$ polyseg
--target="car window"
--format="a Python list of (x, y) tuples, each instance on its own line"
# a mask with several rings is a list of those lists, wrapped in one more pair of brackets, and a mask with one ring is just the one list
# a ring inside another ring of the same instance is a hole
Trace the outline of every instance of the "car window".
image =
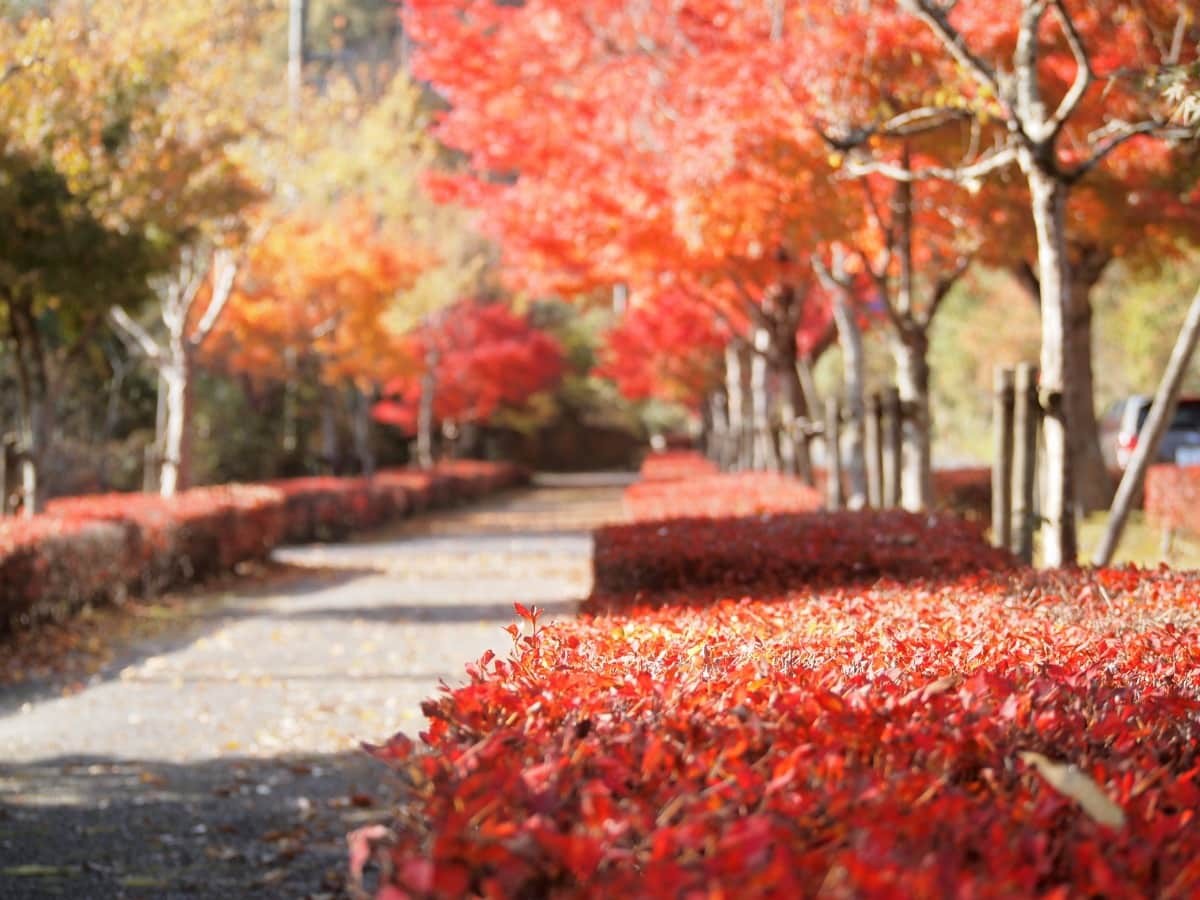
[(1200, 401), (1186, 401), (1180, 403), (1171, 425), (1172, 430), (1200, 430)]
[[(1187, 400), (1180, 402), (1170, 426), (1170, 430), (1200, 431), (1200, 400)], [(1137, 429), (1139, 433), (1149, 413), (1149, 404), (1139, 410), (1137, 420)]]

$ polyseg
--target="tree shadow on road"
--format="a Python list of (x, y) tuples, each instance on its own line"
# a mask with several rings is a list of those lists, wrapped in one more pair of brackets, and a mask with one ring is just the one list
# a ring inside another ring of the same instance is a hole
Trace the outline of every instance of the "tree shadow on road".
[[(392, 604), (380, 606), (365, 606), (307, 609), (289, 614), (289, 619), (332, 619), (396, 624), (403, 623), (436, 624), (499, 623), (515, 622), (519, 619), (512, 603), (460, 603), (456, 604)], [(579, 600), (559, 600), (535, 604), (550, 618), (570, 617), (576, 613), (580, 604)]]
[(0, 898), (78, 897), (99, 900), (118, 898), (343, 897), (346, 867), (346, 834), (356, 827), (389, 820), (399, 787), (392, 772), (362, 752), (262, 758), (233, 757), (181, 764), (157, 761), (77, 756), (48, 759), (25, 765), (0, 765)]
[(329, 590), (378, 572), (369, 568), (324, 568), (270, 563), (255, 567), (246, 573), (210, 580), (171, 594), (88, 610), (62, 622), (47, 622), (0, 637), (0, 718), (24, 705), (99, 684), (117, 677), (121, 671), (148, 658), (175, 652), (234, 622), (265, 614), (268, 605), (282, 594), (299, 597)]

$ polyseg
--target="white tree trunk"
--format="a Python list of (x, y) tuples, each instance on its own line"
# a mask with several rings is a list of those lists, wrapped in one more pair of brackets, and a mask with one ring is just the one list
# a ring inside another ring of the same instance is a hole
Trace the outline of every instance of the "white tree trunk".
[(190, 352), (175, 341), (171, 341), (171, 356), (162, 369), (164, 409), (163, 439), (159, 483), (159, 494), (164, 497), (171, 497), (190, 486), (191, 472), (191, 438), (193, 363)]
[(742, 376), (741, 356), (736, 341), (732, 341), (725, 347), (725, 368), (728, 442), (725, 448), (724, 463), (726, 468), (732, 470), (741, 470), (743, 461), (741, 450), (745, 443)]
[(1050, 174), (1043, 172), (1026, 153), (1021, 161), (1031, 192), (1031, 203), (1037, 239), (1042, 305), (1042, 334), (1040, 364), (1040, 395), (1044, 413), (1045, 470), (1042, 509), (1042, 561), (1052, 568), (1077, 562), (1077, 544), (1074, 515), (1068, 412), (1064, 398), (1075, 387), (1068, 363), (1068, 336), (1067, 327), (1071, 301), (1065, 234), (1065, 209), (1068, 187)]
[(807, 419), (817, 413), (809, 409), (799, 376), (799, 363), (795, 339), (793, 330), (790, 335), (782, 333), (777, 337), (772, 359), (775, 379), (779, 389), (779, 451), (781, 470), (786, 474), (798, 476), (808, 483), (812, 484), (812, 468), (806, 436), (799, 431), (796, 426), (799, 416)]
[(1113, 485), (1100, 447), (1098, 422), (1095, 411), (1092, 341), (1092, 312), (1090, 292), (1099, 276), (1082, 280), (1073, 273), (1069, 291), (1071, 306), (1067, 324), (1066, 350), (1067, 368), (1072, 373), (1063, 399), (1071, 425), (1068, 436), (1071, 459), (1075, 502), (1081, 512), (1092, 512), (1106, 508), (1112, 499)]
[(776, 472), (779, 468), (779, 461), (774, 440), (770, 412), (770, 399), (768, 379), (771, 338), (769, 329), (757, 328), (754, 333), (754, 351), (751, 364), (751, 385), (753, 428), (753, 449), (752, 466), (755, 470)]
[(931, 508), (933, 503), (932, 488), (931, 415), (929, 396), (930, 371), (927, 356), (928, 343), (926, 334), (915, 322), (905, 334), (895, 333), (891, 342), (898, 388), (905, 413), (902, 430), (901, 506), (910, 511), (918, 511)]
[(436, 387), (436, 356), (431, 353), (432, 363), (427, 358), (427, 369), (421, 380), (421, 392), (418, 410), (417, 435), (417, 461), (420, 468), (431, 468), (434, 463), (434, 406)]
[(729, 439), (729, 423), (724, 394), (722, 390), (714, 390), (708, 397), (706, 419), (708, 430), (707, 446), (709, 458), (719, 467), (724, 468), (727, 458)]
[(20, 458), (20, 475), (23, 517), (29, 518), (41, 511), (44, 503), (44, 490), (42, 467), (51, 432), (49, 386), (46, 363), (30, 301), (24, 296), (8, 296), (7, 300), (9, 327), (14, 340), (18, 387)]
[(20, 461), (22, 508), (24, 517), (29, 518), (41, 511), (43, 504), (43, 498), (39, 475), (39, 464), (44, 452), (43, 430), (44, 408), (43, 401), (35, 396), (31, 396), (25, 405), (20, 432), (21, 461)]
[(846, 470), (849, 494), (846, 505), (856, 510), (866, 505), (867, 489), (863, 443), (865, 411), (865, 357), (861, 329), (844, 291), (834, 292), (834, 314), (843, 361), (844, 400), (846, 412), (845, 432), (842, 439), (843, 451), (847, 453)]

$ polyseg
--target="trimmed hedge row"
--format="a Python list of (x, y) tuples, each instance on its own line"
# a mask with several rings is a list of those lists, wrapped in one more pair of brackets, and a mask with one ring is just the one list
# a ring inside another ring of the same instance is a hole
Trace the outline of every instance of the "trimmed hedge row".
[(687, 480), (675, 481), (643, 481), (630, 486), (624, 491), (623, 504), (627, 515), (634, 520), (666, 519), (684, 517), (720, 517), (757, 515), (762, 513), (803, 512), (818, 510), (825, 503), (820, 492), (796, 479), (768, 473), (743, 473), (701, 475)]
[(193, 489), (170, 499), (141, 494), (109, 494), (52, 500), (44, 514), (31, 520), (0, 520), (0, 631), (48, 618), (63, 618), (86, 604), (116, 601), (131, 593), (146, 595), (233, 568), (240, 563), (265, 557), (279, 544), (333, 539), (420, 510), (476, 498), (526, 480), (527, 473), (512, 465), (455, 461), (428, 471), (386, 470), (371, 478), (302, 478), (261, 485), (233, 485)]
[(467, 669), (468, 683), (442, 691), (422, 706), (429, 722), (418, 741), (402, 733), (366, 750), (393, 768), (405, 794), (389, 827), (374, 824), (350, 834), (351, 881), (361, 889), (368, 860), (378, 866), (377, 898), (656, 896), (683, 897), (1200, 897), (1200, 693), (1200, 574), (1126, 569), (1031, 571), (985, 542), (978, 527), (950, 516), (867, 511), (644, 522), (601, 530), (596, 543), (597, 590), (579, 618), (544, 624), (539, 609), (514, 604), (513, 652), (504, 660), (489, 652)]
[(731, 518), (691, 518), (610, 526), (596, 531), (593, 561), (595, 591), (599, 594), (633, 591), (665, 591), (703, 587), (733, 588), (750, 585), (795, 586), (820, 586), (873, 580), (880, 577), (899, 579), (1008, 568), (1013, 565), (1012, 555), (989, 546), (978, 526), (954, 516), (913, 514), (893, 510), (885, 511), (835, 512)]
[(429, 722), (418, 742), (402, 734), (370, 751), (393, 767), (406, 792), (389, 827), (372, 826), (351, 835), (351, 872), (357, 881), (372, 856), (382, 873), (378, 899), (475, 897), (1043, 898), (1200, 896), (1200, 701), (1194, 687), (1200, 661), (1196, 574), (1128, 570), (1016, 571), (809, 592), (754, 591), (744, 598), (627, 606), (605, 615), (542, 625), (530, 609), (508, 660), (488, 654), (468, 669), (469, 683), (441, 692), (423, 706)]
[(1145, 509), (1151, 521), (1164, 528), (1184, 531), (1195, 536), (1200, 536), (1200, 466), (1155, 465), (1148, 470), (1145, 483)]
[(676, 450), (652, 453), (644, 458), (639, 473), (642, 481), (676, 481), (709, 475), (715, 475), (718, 471), (715, 465), (700, 453), (693, 451)]

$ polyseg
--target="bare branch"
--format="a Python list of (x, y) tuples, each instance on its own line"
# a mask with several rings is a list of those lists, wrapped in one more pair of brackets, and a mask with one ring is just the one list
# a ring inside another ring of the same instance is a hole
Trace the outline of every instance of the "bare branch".
[(1002, 86), (995, 70), (981, 58), (970, 50), (963, 35), (949, 22), (949, 15), (956, 4), (950, 3), (940, 6), (928, 0), (901, 0), (901, 5), (906, 8), (931, 29), (958, 63), (970, 72), (974, 79), (989, 90), (997, 97), (1002, 97)]
[(935, 130), (951, 122), (974, 118), (969, 110), (958, 107), (944, 107), (932, 106), (918, 108), (899, 114), (884, 122), (876, 129), (879, 134), (891, 137), (909, 137)]
[(192, 348), (199, 348), (207, 339), (223, 313), (233, 292), (234, 285), (238, 270), (238, 265), (232, 253), (227, 250), (219, 250), (214, 253), (211, 269), (212, 287), (208, 307), (189, 340)]
[(1164, 62), (1166, 66), (1174, 66), (1178, 64), (1180, 58), (1189, 19), (1187, 9), (1181, 9), (1173, 34), (1171, 46)]
[(876, 134), (876, 129), (872, 127), (852, 127), (848, 125), (841, 124), (831, 127), (824, 127), (815, 120), (810, 120), (810, 124), (814, 131), (829, 148), (844, 153), (854, 150), (860, 147)]
[(160, 346), (144, 328), (127, 314), (125, 310), (120, 307), (115, 306), (110, 308), (108, 315), (109, 320), (115, 327), (116, 333), (131, 351), (139, 353), (157, 366), (163, 362), (164, 354)]
[(1022, 0), (1020, 20), (1013, 58), (1013, 74), (1016, 84), (1016, 119), (1033, 141), (1043, 140), (1045, 136), (1029, 134), (1029, 129), (1044, 125), (1045, 117), (1041, 102), (1041, 87), (1038, 75), (1039, 27), (1045, 13), (1047, 0)]
[(1193, 136), (1190, 131), (1156, 120), (1147, 120), (1137, 123), (1115, 122), (1095, 135), (1107, 135), (1100, 143), (1085, 162), (1063, 174), (1068, 183), (1075, 183), (1095, 168), (1110, 154), (1128, 141), (1140, 136), (1155, 136), (1167, 139), (1187, 139)]
[(920, 323), (922, 330), (927, 330), (931, 325), (933, 320), (945, 299), (954, 287), (970, 267), (973, 259), (969, 256), (964, 256), (959, 258), (953, 271), (939, 279), (935, 283), (929, 306), (921, 318)]
[(880, 174), (898, 181), (914, 181), (934, 179), (953, 182), (973, 189), (984, 176), (1010, 165), (1017, 160), (1016, 148), (1009, 146), (1004, 146), (986, 155), (973, 164), (954, 168), (942, 167), (929, 167), (922, 169), (910, 170), (896, 164), (878, 160), (863, 163), (853, 162), (847, 166), (847, 172), (852, 178), (872, 174)]
[(1061, 130), (1077, 109), (1093, 80), (1093, 74), (1087, 52), (1080, 34), (1073, 20), (1063, 4), (1062, 0), (1053, 0), (1052, 8), (1063, 30), (1071, 53), (1076, 63), (1077, 69), (1076, 75), (1071, 87), (1046, 125), (1046, 130), (1043, 139), (1052, 140)]

